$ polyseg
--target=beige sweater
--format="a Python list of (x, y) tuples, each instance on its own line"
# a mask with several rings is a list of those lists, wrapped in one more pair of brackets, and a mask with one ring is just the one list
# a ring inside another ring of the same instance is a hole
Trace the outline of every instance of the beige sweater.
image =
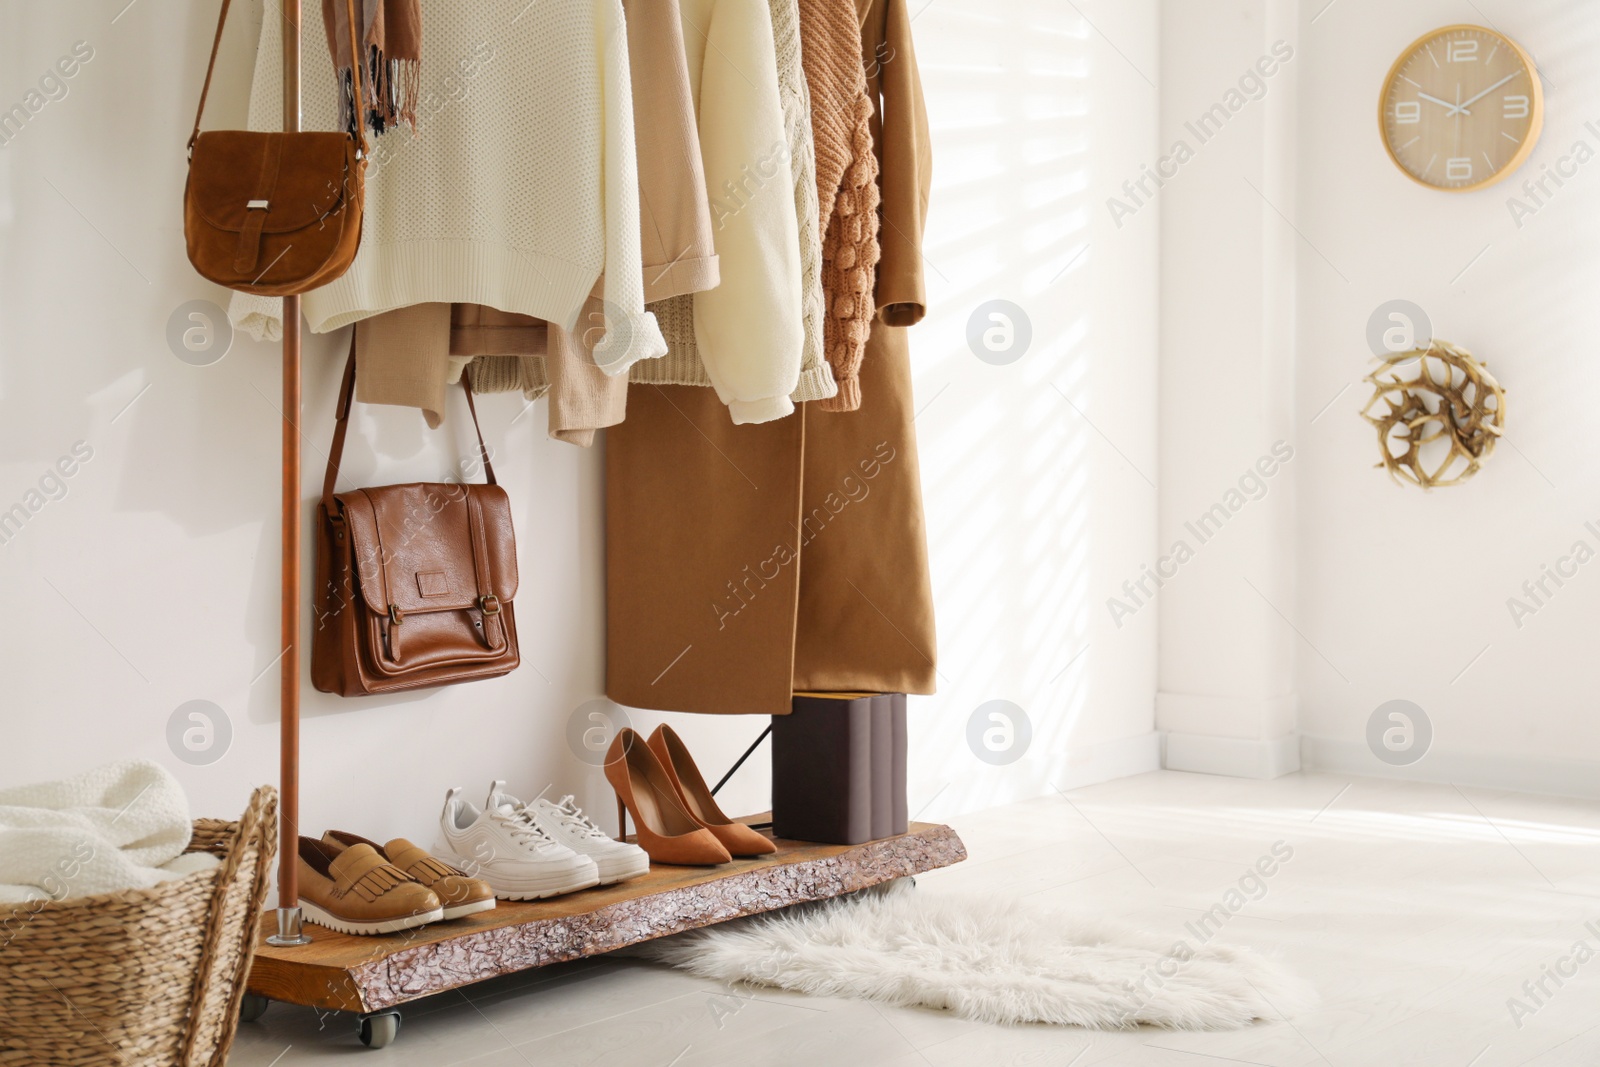
[[(810, 97), (801, 62), (798, 0), (770, 0), (779, 90), (794, 182), (795, 213), (799, 232), (804, 340), (798, 385), (790, 396), (795, 403), (830, 398), (838, 391), (823, 352), (825, 304), (821, 276), (821, 243)], [(643, 383), (708, 386), (712, 385), (695, 343), (692, 299), (686, 297), (651, 305), (669, 347), (668, 356), (636, 364), (630, 372), (630, 381)]]
[[(593, 443), (595, 430), (621, 422), (626, 408), (626, 380), (601, 372), (583, 341), (586, 331), (568, 331), (544, 322), (474, 304), (427, 303), (392, 311), (357, 323), (358, 397), (378, 396), (377, 402), (421, 407), (430, 427), (441, 423), (447, 397), (447, 369), (456, 356), (471, 364), (470, 379), (476, 392), (521, 391), (528, 401), (548, 398), (548, 433), (552, 438), (585, 447)], [(599, 319), (602, 301), (591, 296), (584, 314)], [(369, 386), (360, 379), (373, 378)]]
[(624, 0), (633, 89), (639, 182), (645, 300), (652, 301), (715, 288), (721, 281), (699, 145), (691, 77), (684, 46), (679, 0)]

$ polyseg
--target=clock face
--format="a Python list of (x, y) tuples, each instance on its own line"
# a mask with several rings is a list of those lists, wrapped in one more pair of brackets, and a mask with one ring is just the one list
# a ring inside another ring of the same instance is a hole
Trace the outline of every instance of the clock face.
[(1395, 164), (1412, 179), (1433, 188), (1460, 192), (1484, 187), (1506, 176), (1530, 155), (1542, 124), (1542, 89), (1531, 58), (1517, 44), (1487, 28), (1462, 25), (1439, 29), (1419, 39), (1400, 56), (1389, 73), (1380, 102), (1380, 125), (1386, 147)]

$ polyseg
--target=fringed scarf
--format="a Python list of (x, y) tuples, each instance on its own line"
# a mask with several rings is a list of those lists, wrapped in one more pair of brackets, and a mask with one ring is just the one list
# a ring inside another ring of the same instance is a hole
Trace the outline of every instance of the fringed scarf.
[[(362, 110), (367, 124), (374, 134), (381, 134), (402, 121), (415, 130), (417, 105), (420, 92), (420, 60), (422, 29), (420, 0), (353, 0), (362, 22), (356, 35), (364, 51)], [(346, 0), (323, 0), (323, 19), (335, 65), (344, 84), (341, 125), (353, 130), (351, 103), (351, 76), (350, 35)]]

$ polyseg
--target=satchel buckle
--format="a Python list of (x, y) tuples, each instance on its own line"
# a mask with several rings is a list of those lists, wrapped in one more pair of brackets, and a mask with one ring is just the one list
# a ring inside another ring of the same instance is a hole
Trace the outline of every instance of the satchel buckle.
[(391, 603), (388, 607), (388, 617), (391, 624), (398, 626), (403, 620), (403, 614), (398, 605)]
[(499, 614), (501, 609), (499, 598), (493, 594), (488, 594), (478, 597), (478, 606), (485, 616), (489, 616)]
[(253, 199), (246, 202), (247, 210), (269, 210), (269, 201), (265, 199)]

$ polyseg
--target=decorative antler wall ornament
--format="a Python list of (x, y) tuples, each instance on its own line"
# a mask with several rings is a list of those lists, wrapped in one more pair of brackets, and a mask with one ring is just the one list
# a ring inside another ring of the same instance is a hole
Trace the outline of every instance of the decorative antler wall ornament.
[[(1382, 456), (1380, 464), (1397, 483), (1415, 484), (1425, 489), (1458, 484), (1476, 473), (1505, 430), (1505, 391), (1484, 365), (1461, 347), (1436, 339), (1427, 348), (1386, 355), (1365, 379), (1375, 390), (1361, 415), (1377, 428)], [(1381, 402), (1386, 410), (1370, 414)]]

